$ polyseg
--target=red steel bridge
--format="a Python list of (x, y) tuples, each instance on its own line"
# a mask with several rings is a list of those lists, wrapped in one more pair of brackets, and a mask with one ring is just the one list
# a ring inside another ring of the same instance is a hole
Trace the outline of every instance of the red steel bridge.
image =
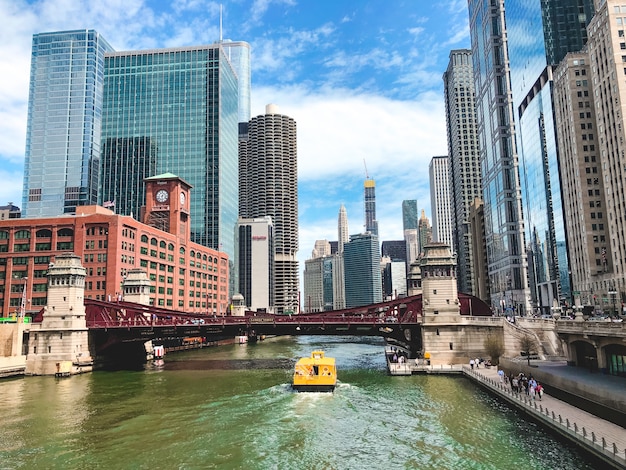
[[(108, 302), (89, 299), (85, 300), (86, 322), (90, 332), (90, 345), (97, 355), (108, 355), (117, 350), (123, 357), (133, 350), (138, 354), (146, 341), (179, 343), (185, 338), (200, 338), (207, 343), (231, 338), (240, 335), (246, 335), (252, 338), (262, 335), (309, 335), (378, 336), (416, 353), (421, 349), (422, 296), (418, 295), (365, 306), (312, 314), (278, 315), (247, 311), (244, 316), (214, 316), (193, 314), (156, 307), (121, 301)], [(466, 294), (459, 294), (461, 313), (467, 315), (491, 315), (488, 305), (477, 298)], [(42, 320), (43, 310), (32, 321), (37, 322)]]

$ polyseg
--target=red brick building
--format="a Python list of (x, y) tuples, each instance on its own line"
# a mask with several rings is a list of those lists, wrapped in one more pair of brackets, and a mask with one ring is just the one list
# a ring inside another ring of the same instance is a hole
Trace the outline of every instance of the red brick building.
[(81, 257), (83, 265), (87, 270), (85, 297), (102, 300), (114, 300), (120, 295), (122, 283), (127, 272), (135, 267), (144, 269), (152, 282), (150, 303), (160, 307), (200, 314), (226, 314), (228, 305), (228, 255), (190, 241), (189, 196), (191, 186), (175, 175), (165, 174), (146, 179), (147, 200), (141, 223), (129, 216), (122, 216), (100, 206), (80, 206), (75, 215), (66, 215), (50, 218), (11, 219), (0, 221), (0, 317), (11, 316), (20, 309), (24, 289), (26, 289), (26, 312), (38, 312), (47, 302), (47, 269), (58, 253), (72, 252)]

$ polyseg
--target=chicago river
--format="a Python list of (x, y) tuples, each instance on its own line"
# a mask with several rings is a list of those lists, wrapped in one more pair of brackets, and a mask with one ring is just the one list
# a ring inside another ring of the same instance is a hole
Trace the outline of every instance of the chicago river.
[[(387, 376), (383, 341), (375, 338), (311, 337), (277, 337), (258, 344), (224, 346), (167, 355), (164, 365), (137, 371), (100, 371), (68, 378), (32, 377), (0, 381), (0, 396), (4, 397), (0, 425), (0, 469), (105, 469), (120, 468), (145, 469), (475, 469), (593, 469), (595, 464), (578, 448), (555, 437), (464, 377), (420, 375), (397, 377)], [(335, 393), (295, 393), (289, 388), (294, 361), (318, 348), (337, 359), (340, 381)]]

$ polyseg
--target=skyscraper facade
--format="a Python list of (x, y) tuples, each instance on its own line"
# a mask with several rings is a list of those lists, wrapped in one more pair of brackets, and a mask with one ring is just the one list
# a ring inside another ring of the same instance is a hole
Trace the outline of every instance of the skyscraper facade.
[(471, 50), (451, 50), (447, 71), (443, 74), (448, 150), (449, 156), (452, 226), (452, 245), (457, 254), (457, 278), (459, 291), (475, 295), (473, 256), (472, 249), (472, 231), (469, 225), (469, 212), (475, 198), (482, 198), (482, 188), (480, 172), (480, 155), (477, 134), (476, 112)]
[(102, 131), (103, 152), (102, 163), (102, 201), (115, 201), (116, 212), (128, 215), (137, 213), (144, 196), (140, 177), (155, 166), (157, 172), (173, 172), (188, 181), (194, 188), (194, 198), (191, 202), (191, 237), (197, 243), (226, 252), (234, 260), (234, 230), (238, 214), (238, 173), (237, 136), (238, 90), (237, 78), (221, 46), (217, 45), (127, 52), (113, 52), (106, 55)]
[(375, 235), (378, 235), (378, 223), (376, 217), (376, 205), (375, 186), (375, 182), (372, 178), (367, 178), (364, 183), (364, 198), (365, 220), (365, 230)]
[(417, 232), (418, 224), (418, 219), (417, 200), (404, 200), (402, 203), (403, 227), (403, 231), (406, 248), (406, 256), (407, 270), (411, 263), (417, 259), (419, 253)]
[(427, 244), (431, 243), (433, 239), (432, 234), (432, 228), (429, 220), (426, 216), (424, 210), (422, 210), (420, 218), (418, 222), (418, 244), (420, 256), (424, 253), (424, 249)]
[(380, 266), (380, 252), (378, 236), (369, 232), (362, 234), (352, 235), (349, 242), (344, 247), (344, 271), (345, 293), (345, 306), (348, 308), (382, 302), (382, 282)]
[(337, 249), (338, 253), (343, 253), (343, 247), (349, 240), (349, 232), (347, 214), (346, 210), (344, 205), (342, 204), (339, 211), (338, 216), (338, 244)]
[(275, 254), (275, 286), (276, 290), (275, 305), (277, 314), (295, 312), (298, 306), (299, 278), (298, 262), (296, 257), (298, 249), (298, 202), (297, 171), (297, 142), (296, 123), (294, 119), (279, 113), (276, 105), (267, 105), (266, 114), (252, 118), (249, 123), (248, 137), (245, 142), (245, 151), (239, 154), (239, 167), (244, 176), (247, 185), (244, 192), (240, 194), (239, 207), (240, 216), (249, 218), (271, 216), (274, 226)]
[(515, 131), (509, 70), (509, 62), (505, 29), (504, 0), (468, 0), (477, 122), (484, 204), (485, 234), (488, 259), (490, 297), (492, 308), (502, 308), (506, 298), (515, 299), (522, 315), (530, 310), (530, 299), (527, 278), (527, 262), (525, 250), (524, 229), (518, 159), (515, 138)]
[(104, 77), (104, 55), (113, 49), (94, 29), (34, 34), (32, 44), (31, 67), (27, 124), (22, 211), (24, 217), (51, 216), (75, 212), (77, 205), (97, 204), (98, 200), (100, 153), (100, 128), (103, 101), (102, 92)]
[(626, 59), (626, 4), (615, 0), (607, 0), (598, 9), (588, 28), (589, 37), (588, 46), (591, 74), (589, 81), (594, 87), (596, 120), (597, 146), (602, 172), (605, 206), (602, 206), (602, 199), (596, 198), (594, 211), (598, 229), (601, 224), (607, 228), (609, 236), (606, 245), (600, 245), (600, 265), (604, 266), (604, 274), (592, 277), (592, 288), (597, 295), (603, 299), (602, 308), (615, 314), (626, 299), (626, 195), (624, 191), (626, 184), (626, 134), (622, 117), (626, 108), (626, 84), (624, 80)]
[(586, 40), (586, 26), (593, 13), (593, 0), (547, 0), (540, 2), (530, 2), (523, 0), (506, 0), (506, 20), (513, 102), (517, 120), (518, 152), (520, 158), (522, 197), (524, 208), (531, 299), (534, 306), (549, 314), (553, 305), (566, 303), (571, 297), (569, 263), (566, 250), (560, 250), (559, 246), (565, 246), (566, 236), (555, 124), (553, 92), (553, 67), (567, 52), (581, 50)]
[(261, 310), (274, 313), (274, 238), (272, 221), (270, 217), (259, 217), (261, 218), (249, 219), (239, 218), (237, 223), (236, 252), (239, 284), (238, 293), (243, 295), (245, 303), (251, 310)]
[(444, 243), (448, 245), (454, 252), (455, 248), (452, 245), (452, 223), (451, 200), (450, 183), (449, 160), (448, 156), (437, 156), (432, 158), (429, 167), (430, 192), (432, 217), (432, 229), (433, 241)]

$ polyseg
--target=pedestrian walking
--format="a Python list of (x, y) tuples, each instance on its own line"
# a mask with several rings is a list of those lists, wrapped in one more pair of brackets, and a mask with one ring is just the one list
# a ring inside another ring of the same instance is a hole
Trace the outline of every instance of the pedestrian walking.
[(469, 363), (472, 370), (474, 369), (474, 365), (475, 363), (474, 359), (470, 359)]

